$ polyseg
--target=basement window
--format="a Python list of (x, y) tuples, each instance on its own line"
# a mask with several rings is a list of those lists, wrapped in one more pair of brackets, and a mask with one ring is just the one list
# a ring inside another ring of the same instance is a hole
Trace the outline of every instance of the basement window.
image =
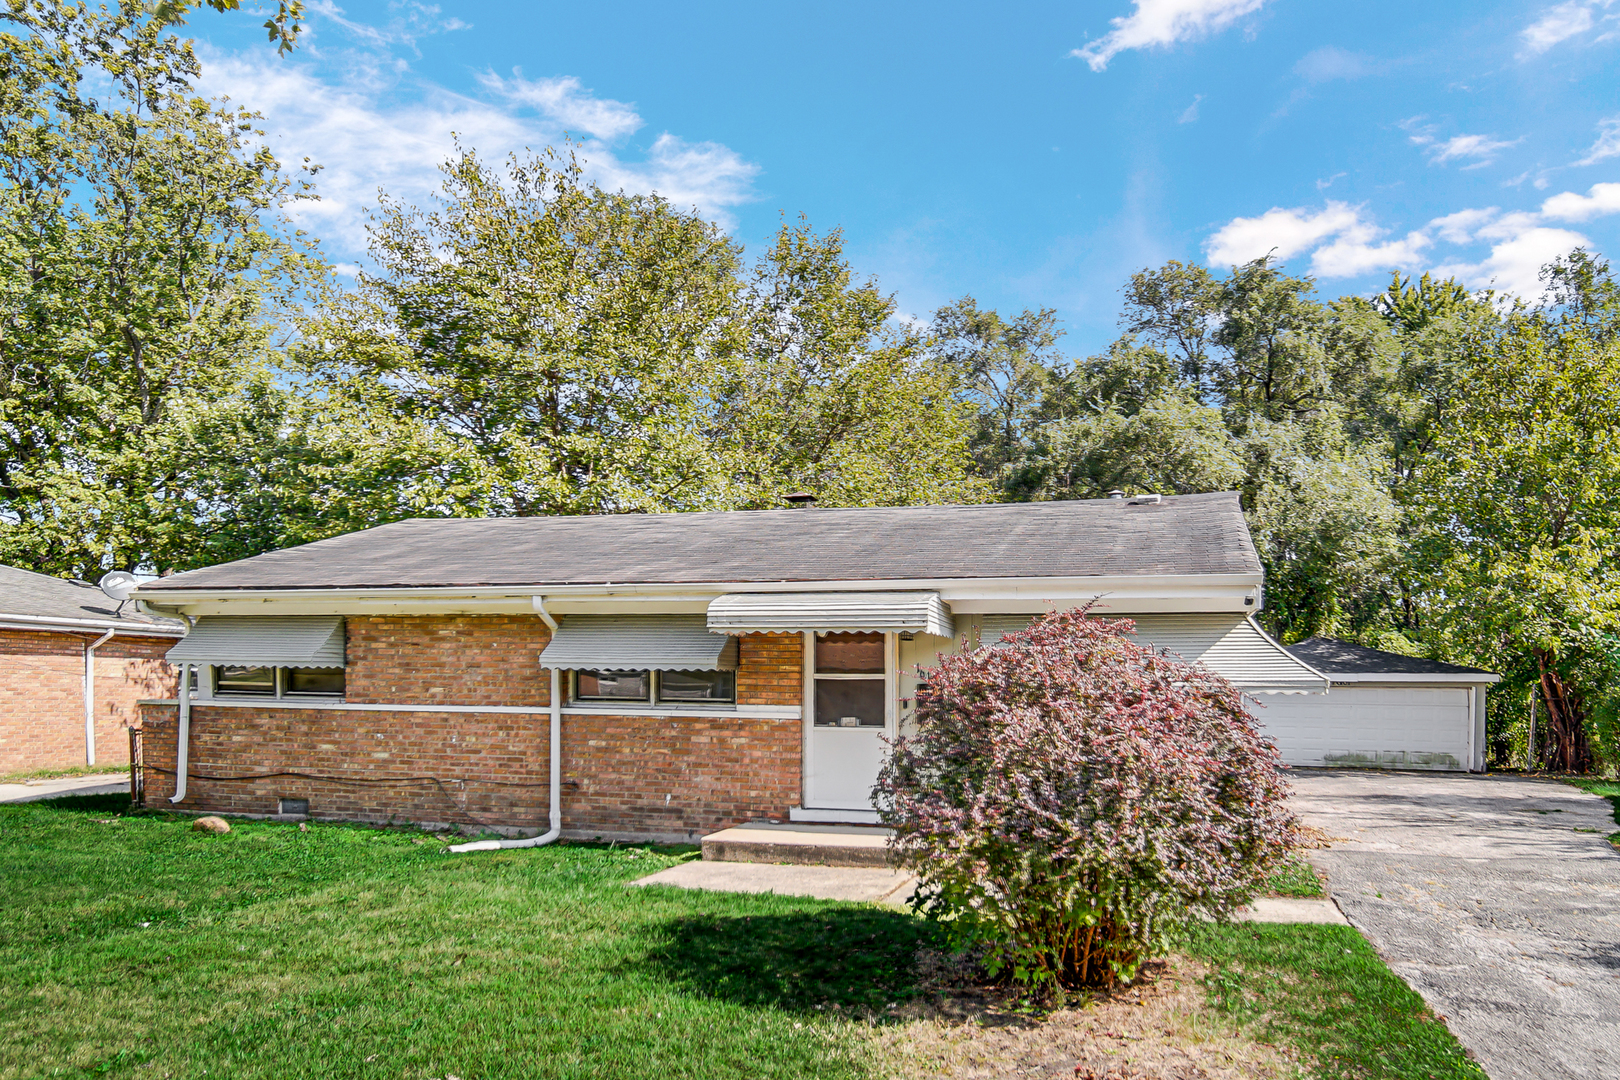
[(217, 665), (213, 667), (213, 695), (217, 697), (259, 697), (280, 699), (319, 698), (323, 699), (342, 698), (346, 689), (345, 668), (304, 668), (257, 666)]

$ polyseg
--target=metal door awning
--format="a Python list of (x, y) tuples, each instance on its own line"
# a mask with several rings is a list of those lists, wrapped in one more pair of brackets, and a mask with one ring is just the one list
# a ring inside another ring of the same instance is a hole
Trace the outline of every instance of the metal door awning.
[(813, 592), (737, 593), (724, 595), (711, 602), (707, 610), (707, 627), (716, 633), (853, 632), (914, 632), (946, 637), (955, 636), (951, 611), (936, 591), (873, 592)]
[(539, 658), (545, 668), (595, 670), (736, 671), (740, 649), (736, 638), (722, 633), (711, 633), (702, 615), (577, 615), (566, 615)]
[(345, 620), (338, 616), (203, 616), (183, 639), (166, 653), (169, 662), (260, 667), (339, 668), (345, 665)]

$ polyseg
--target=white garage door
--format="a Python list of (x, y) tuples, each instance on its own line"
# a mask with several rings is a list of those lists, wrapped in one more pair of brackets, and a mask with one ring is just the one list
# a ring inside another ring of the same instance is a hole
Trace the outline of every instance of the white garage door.
[(1285, 762), (1291, 765), (1466, 770), (1470, 759), (1471, 710), (1468, 688), (1335, 685), (1327, 695), (1269, 695), (1261, 699), (1264, 707), (1250, 706), (1266, 735), (1276, 743)]

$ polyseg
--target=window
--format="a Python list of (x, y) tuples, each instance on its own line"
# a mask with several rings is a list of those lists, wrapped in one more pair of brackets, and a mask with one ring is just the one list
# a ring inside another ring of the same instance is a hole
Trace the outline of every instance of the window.
[(814, 705), (815, 725), (819, 727), (884, 727), (886, 723), (885, 640), (881, 633), (830, 633), (815, 639)]
[(658, 697), (660, 701), (674, 703), (691, 701), (714, 702), (733, 702), (735, 698), (735, 673), (730, 671), (671, 671), (658, 673)]
[(577, 702), (617, 703), (630, 705), (649, 704), (679, 705), (735, 702), (735, 673), (731, 671), (626, 671), (580, 670), (573, 673), (573, 700)]
[(343, 697), (346, 688), (345, 668), (293, 668), (285, 667), (218, 665), (213, 668), (213, 692), (216, 697), (247, 696), (281, 698), (322, 698)]
[(600, 671), (587, 670), (576, 672), (575, 687), (575, 699), (585, 701), (645, 702), (650, 700), (651, 682), (651, 673), (646, 671)]

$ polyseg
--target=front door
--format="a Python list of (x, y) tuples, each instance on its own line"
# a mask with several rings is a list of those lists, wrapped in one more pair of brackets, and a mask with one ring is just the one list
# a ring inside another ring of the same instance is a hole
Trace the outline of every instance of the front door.
[(895, 720), (893, 683), (895, 635), (882, 633), (806, 634), (807, 694), (805, 764), (805, 807), (817, 810), (873, 811), (871, 793), (888, 749), (884, 739), (893, 739)]

